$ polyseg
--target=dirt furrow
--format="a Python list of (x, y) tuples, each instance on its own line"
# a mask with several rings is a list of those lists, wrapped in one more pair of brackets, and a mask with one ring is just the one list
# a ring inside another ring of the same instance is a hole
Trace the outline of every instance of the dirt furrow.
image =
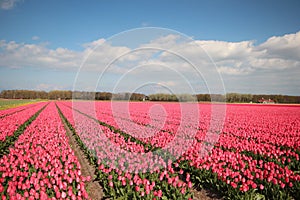
[(96, 170), (94, 166), (90, 164), (84, 153), (82, 151), (76, 141), (72, 133), (63, 118), (61, 116), (61, 119), (63, 123), (66, 130), (66, 134), (69, 140), (69, 143), (74, 152), (76, 157), (77, 157), (79, 162), (81, 166), (81, 171), (84, 177), (90, 176), (91, 177), (91, 181), (86, 183), (86, 188), (90, 199), (95, 200), (99, 200), (103, 199), (104, 195), (103, 190), (101, 186), (98, 181), (95, 180), (95, 170)]

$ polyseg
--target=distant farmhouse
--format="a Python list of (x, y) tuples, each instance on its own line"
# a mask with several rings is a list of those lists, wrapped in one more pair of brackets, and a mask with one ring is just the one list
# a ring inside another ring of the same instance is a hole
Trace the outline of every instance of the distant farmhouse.
[(267, 104), (275, 104), (275, 101), (271, 99), (265, 100), (267, 99), (262, 98), (258, 100), (258, 103)]

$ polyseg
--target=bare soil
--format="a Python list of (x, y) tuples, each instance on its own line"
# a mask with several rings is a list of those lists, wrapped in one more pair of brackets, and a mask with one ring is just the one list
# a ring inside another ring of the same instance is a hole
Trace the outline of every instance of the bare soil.
[(217, 193), (217, 191), (211, 191), (203, 189), (199, 190), (201, 189), (193, 189), (192, 192), (194, 194), (194, 198), (192, 199), (199, 200), (221, 200), (223, 199), (220, 194)]

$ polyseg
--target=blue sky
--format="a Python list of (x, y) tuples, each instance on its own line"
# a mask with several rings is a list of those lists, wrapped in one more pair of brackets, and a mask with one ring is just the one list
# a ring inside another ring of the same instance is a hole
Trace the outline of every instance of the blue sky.
[[(161, 27), (175, 30), (192, 38), (204, 47), (212, 58), (216, 58), (216, 64), (222, 76), (226, 92), (259, 93), (275, 93), (300, 95), (299, 82), (296, 75), (300, 75), (298, 47), (294, 44), (299, 41), (300, 21), (300, 1), (229, 1), (107, 1), (73, 1), (1, 0), (0, 19), (0, 70), (0, 89), (40, 89), (44, 90), (59, 89), (72, 89), (75, 76), (87, 50), (96, 41), (103, 39), (107, 41), (114, 35), (130, 29), (145, 27)], [(243, 57), (229, 55), (220, 58), (220, 51), (226, 53), (233, 45), (238, 51), (252, 53)], [(86, 79), (93, 77), (94, 73), (83, 72)], [(280, 48), (282, 41), (289, 41), (284, 49)], [(176, 82), (176, 79), (166, 81), (164, 76), (160, 78), (166, 83)], [(113, 73), (108, 75), (108, 79), (115, 77)], [(109, 87), (104, 87), (98, 90), (109, 90)], [(281, 66), (271, 66), (279, 62)], [(129, 88), (123, 87), (122, 90), (132, 90)], [(214, 49), (221, 49), (216, 53)], [(66, 55), (73, 58), (69, 60)], [(201, 93), (201, 89), (195, 90)], [(36, 52), (31, 54), (27, 51)], [(252, 60), (246, 58), (251, 56)], [(32, 57), (36, 59), (28, 59)]]

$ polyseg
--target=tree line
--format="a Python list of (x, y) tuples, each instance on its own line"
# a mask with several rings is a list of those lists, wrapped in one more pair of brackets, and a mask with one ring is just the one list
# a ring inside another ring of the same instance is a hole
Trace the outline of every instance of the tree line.
[(247, 103), (251, 102), (256, 103), (263, 99), (270, 99), (276, 103), (300, 103), (300, 96), (279, 95), (259, 94), (251, 94), (229, 93), (225, 95), (217, 94), (198, 94), (194, 95), (186, 94), (166, 94), (162, 93), (146, 95), (138, 93), (121, 93), (99, 92), (74, 91), (55, 90), (47, 92), (45, 91), (23, 90), (3, 90), (0, 94), (0, 98), (13, 99), (39, 99), (62, 100), (78, 99), (95, 100), (119, 100), (142, 101), (170, 101), (174, 102), (201, 101), (213, 101), (218, 102), (243, 103)]
[(0, 98), (11, 99), (40, 99), (61, 100), (79, 99), (90, 100), (124, 100), (141, 101), (146, 97), (144, 94), (134, 93), (118, 93), (114, 94), (109, 92), (95, 92), (77, 91), (73, 91), (75, 92), (68, 90), (67, 91), (61, 90), (55, 90), (47, 92), (43, 91), (25, 90), (3, 90), (0, 94)]

